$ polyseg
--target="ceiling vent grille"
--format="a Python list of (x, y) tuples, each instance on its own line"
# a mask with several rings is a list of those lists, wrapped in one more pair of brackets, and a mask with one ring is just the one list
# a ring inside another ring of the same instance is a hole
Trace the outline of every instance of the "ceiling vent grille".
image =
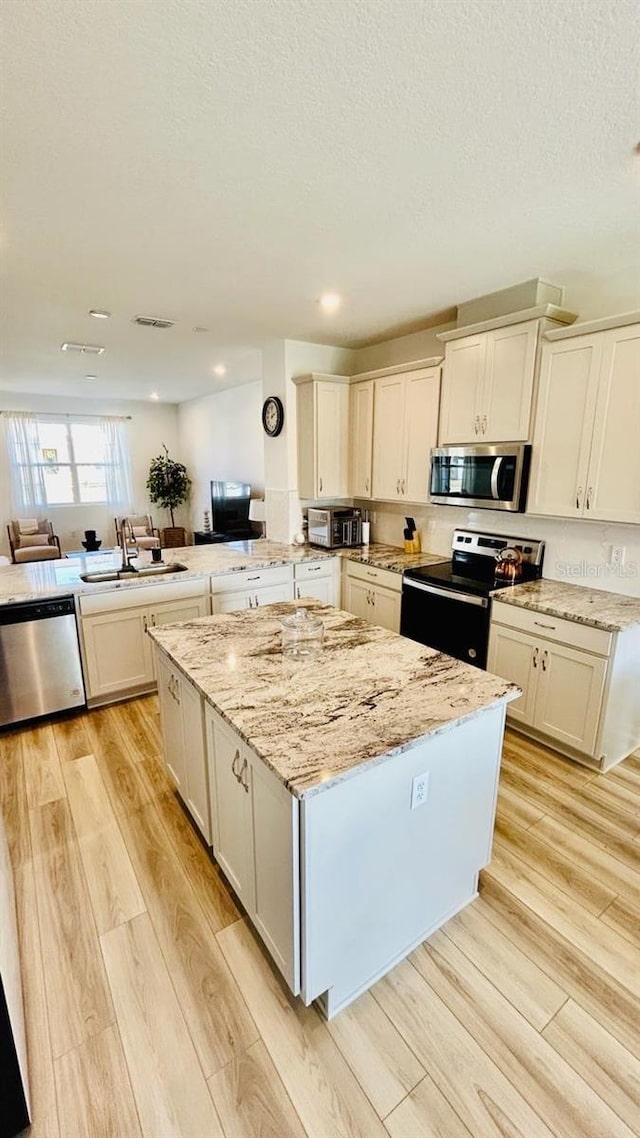
[(105, 352), (105, 348), (101, 346), (78, 343), (70, 342), (63, 342), (60, 349), (65, 352), (74, 352), (79, 354), (96, 355), (100, 355)]
[(163, 328), (168, 328), (173, 327), (175, 322), (168, 319), (142, 315), (137, 315), (132, 320), (133, 323), (144, 327)]

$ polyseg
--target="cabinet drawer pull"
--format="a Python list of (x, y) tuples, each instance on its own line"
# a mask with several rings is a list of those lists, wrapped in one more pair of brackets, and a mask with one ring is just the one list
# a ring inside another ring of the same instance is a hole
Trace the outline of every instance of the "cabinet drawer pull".
[(534, 620), (534, 624), (539, 627), (546, 629), (552, 630), (556, 630), (557, 626), (550, 624)]
[(309, 567), (308, 571), (310, 572), (314, 572), (319, 571), (322, 567), (318, 565), (316, 566)]
[(542, 654), (542, 667), (543, 671), (546, 671), (547, 669), (546, 663), (548, 658), (548, 652), (549, 651), (545, 650)]
[(261, 579), (261, 577), (258, 573), (258, 575), (248, 576), (247, 579), (249, 581), (257, 581)]
[(540, 648), (536, 647), (533, 652), (533, 667), (537, 669), (537, 663), (538, 659), (539, 649)]
[(378, 575), (377, 572), (367, 571), (367, 575), (372, 578), (377, 579)]

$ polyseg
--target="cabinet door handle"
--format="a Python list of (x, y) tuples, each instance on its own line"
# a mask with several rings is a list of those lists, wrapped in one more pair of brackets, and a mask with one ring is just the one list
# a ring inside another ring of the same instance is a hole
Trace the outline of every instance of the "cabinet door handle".
[(246, 758), (245, 758), (241, 772), (240, 781), (246, 793), (249, 793), (248, 770), (248, 763)]
[(365, 479), (365, 493), (368, 494), (369, 492), (369, 478)]
[(296, 598), (299, 599), (301, 595), (300, 590), (300, 586), (296, 586)]
[(594, 487), (590, 486), (587, 491), (586, 502), (586, 509), (589, 510), (591, 509), (591, 500), (593, 492), (593, 488)]
[(545, 650), (542, 654), (542, 667), (543, 671), (547, 671), (547, 667), (546, 663), (548, 658), (548, 652), (549, 651)]
[(143, 631), (146, 633), (148, 630), (148, 619), (146, 613), (143, 617)]
[(487, 429), (487, 416), (483, 414), (482, 419), (482, 433), (485, 434)]
[(176, 678), (174, 681), (174, 697), (177, 702), (180, 706), (181, 702), (179, 684), (178, 680)]
[(323, 481), (321, 476), (319, 479), (319, 489), (320, 493), (322, 493), (323, 487)]
[(556, 630), (556, 626), (546, 623), (534, 620), (534, 624), (539, 627), (546, 629), (552, 630)]
[(168, 689), (169, 694), (173, 695), (173, 693), (172, 686), (174, 681), (174, 677), (171, 675), (169, 678), (167, 686), (167, 691)]
[(476, 435), (479, 433), (480, 425), (480, 420), (479, 415), (476, 415), (474, 421), (474, 432)]
[(537, 669), (537, 663), (539, 651), (539, 647), (535, 647), (533, 653), (533, 667)]
[(255, 595), (255, 606), (256, 608), (259, 607), (259, 599), (257, 595)]
[(576, 493), (576, 509), (580, 509), (580, 501), (583, 491), (582, 486), (578, 486)]
[(232, 772), (237, 781), (240, 781), (240, 774), (236, 768), (236, 764), (240, 761), (240, 754), (239, 749), (236, 749), (232, 762), (231, 766)]
[(253, 608), (253, 600), (251, 596), (249, 595), (247, 599), (248, 599), (248, 604), (249, 608)]

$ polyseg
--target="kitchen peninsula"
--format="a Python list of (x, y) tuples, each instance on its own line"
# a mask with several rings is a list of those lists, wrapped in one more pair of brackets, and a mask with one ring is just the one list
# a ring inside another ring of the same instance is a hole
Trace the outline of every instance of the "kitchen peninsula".
[(178, 789), (292, 992), (309, 1004), (318, 998), (328, 1018), (349, 1003), (476, 895), (478, 873), (490, 858), (506, 703), (520, 695), (517, 686), (319, 602), (303, 601), (325, 624), (324, 648), (315, 660), (300, 664), (282, 656), (280, 620), (293, 610), (291, 604), (278, 604), (150, 629), (155, 646), (166, 762)]

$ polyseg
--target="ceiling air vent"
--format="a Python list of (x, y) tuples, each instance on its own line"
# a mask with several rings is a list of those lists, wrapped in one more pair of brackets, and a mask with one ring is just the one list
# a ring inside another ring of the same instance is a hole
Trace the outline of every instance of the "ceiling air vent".
[(96, 355), (100, 355), (105, 352), (105, 348), (101, 346), (78, 343), (70, 342), (63, 342), (60, 349), (65, 352), (74, 352), (79, 354)]
[(137, 315), (132, 320), (133, 323), (144, 327), (167, 328), (174, 326), (174, 321), (168, 319), (142, 315)]

